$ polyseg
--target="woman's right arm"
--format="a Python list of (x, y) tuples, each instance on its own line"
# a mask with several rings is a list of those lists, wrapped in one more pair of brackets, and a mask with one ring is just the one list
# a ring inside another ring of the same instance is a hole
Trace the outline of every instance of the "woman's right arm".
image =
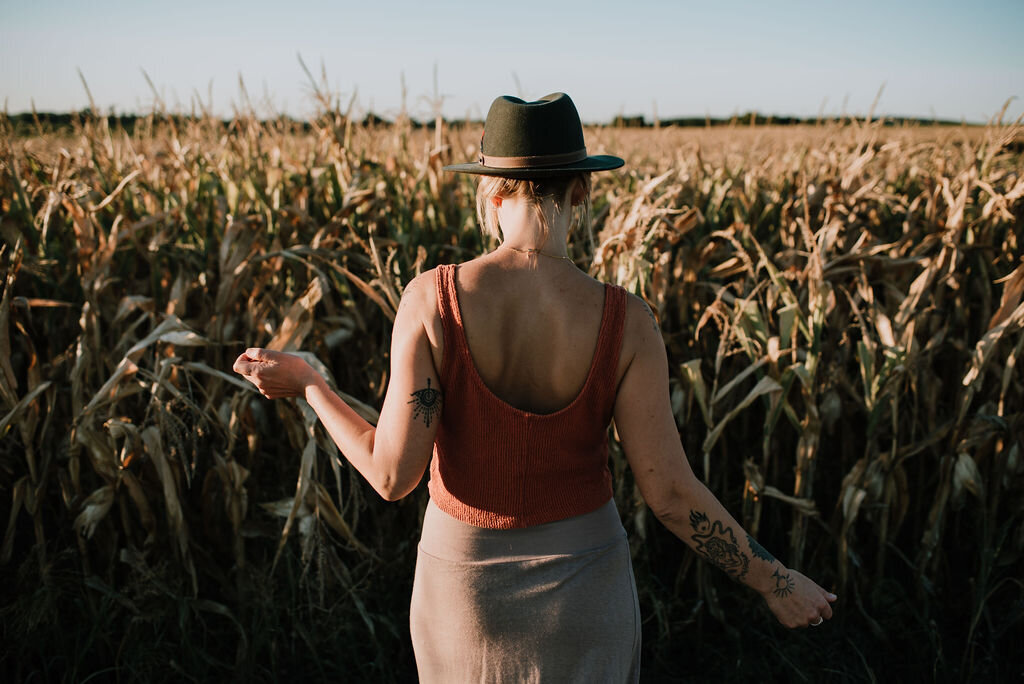
[(425, 321), (431, 320), (437, 306), (432, 271), (421, 275), (408, 284), (402, 296), (392, 334), (390, 379), (377, 425), (373, 426), (361, 417), (330, 389), (325, 379), (298, 356), (264, 349), (249, 349), (235, 360), (234, 370), (250, 380), (266, 398), (304, 397), (347, 459), (384, 499), (393, 500), (406, 496), (418, 485), (429, 463), (443, 405), (443, 394)]
[(703, 483), (696, 478), (683, 451), (670, 403), (667, 358), (663, 339), (650, 309), (640, 298), (629, 296), (622, 358), (630, 359), (618, 391), (614, 413), (616, 428), (641, 494), (656, 516), (672, 532), (710, 562), (760, 593), (780, 622), (787, 627), (801, 627), (832, 616), (830, 603), (837, 598), (797, 571), (786, 568), (741, 527)]

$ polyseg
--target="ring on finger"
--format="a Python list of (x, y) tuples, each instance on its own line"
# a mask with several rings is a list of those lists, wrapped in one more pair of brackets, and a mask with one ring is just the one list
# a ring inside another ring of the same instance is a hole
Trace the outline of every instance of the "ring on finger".
[(817, 626), (821, 625), (823, 621), (823, 617), (819, 616), (816, 622), (814, 622), (810, 623), (810, 626)]

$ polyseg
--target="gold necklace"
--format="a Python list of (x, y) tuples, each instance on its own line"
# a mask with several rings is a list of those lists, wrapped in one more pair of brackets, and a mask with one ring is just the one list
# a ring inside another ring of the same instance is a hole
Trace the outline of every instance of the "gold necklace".
[(526, 254), (536, 254), (550, 258), (568, 261), (572, 261), (571, 257), (551, 254), (544, 252), (540, 249), (530, 248), (525, 249), (523, 248), (519, 248), (503, 243), (501, 246), (516, 252)]

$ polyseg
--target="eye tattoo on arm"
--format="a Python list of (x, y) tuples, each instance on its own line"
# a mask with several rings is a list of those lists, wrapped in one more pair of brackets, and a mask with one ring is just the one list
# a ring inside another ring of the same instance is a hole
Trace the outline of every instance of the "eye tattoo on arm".
[(407, 404), (414, 404), (413, 420), (422, 417), (426, 426), (429, 427), (433, 418), (440, 412), (444, 393), (440, 390), (432, 388), (430, 378), (427, 378), (427, 387), (413, 392), (409, 395), (413, 397)]
[(725, 527), (721, 521), (711, 522), (705, 513), (693, 510), (690, 515), (690, 523), (696, 533), (690, 537), (695, 543), (696, 550), (701, 553), (713, 564), (718, 567), (737, 580), (743, 580), (749, 569), (749, 557), (740, 551), (736, 538), (730, 527)]

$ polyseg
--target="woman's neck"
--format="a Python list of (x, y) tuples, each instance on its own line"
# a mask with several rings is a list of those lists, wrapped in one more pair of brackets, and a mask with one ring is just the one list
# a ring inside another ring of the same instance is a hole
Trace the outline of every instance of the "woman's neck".
[(545, 201), (542, 207), (544, 214), (544, 223), (536, 210), (526, 202), (512, 198), (504, 199), (498, 210), (499, 225), (501, 229), (503, 245), (515, 251), (527, 251), (552, 256), (563, 257), (567, 255), (567, 241), (570, 211), (557, 212), (553, 202)]

